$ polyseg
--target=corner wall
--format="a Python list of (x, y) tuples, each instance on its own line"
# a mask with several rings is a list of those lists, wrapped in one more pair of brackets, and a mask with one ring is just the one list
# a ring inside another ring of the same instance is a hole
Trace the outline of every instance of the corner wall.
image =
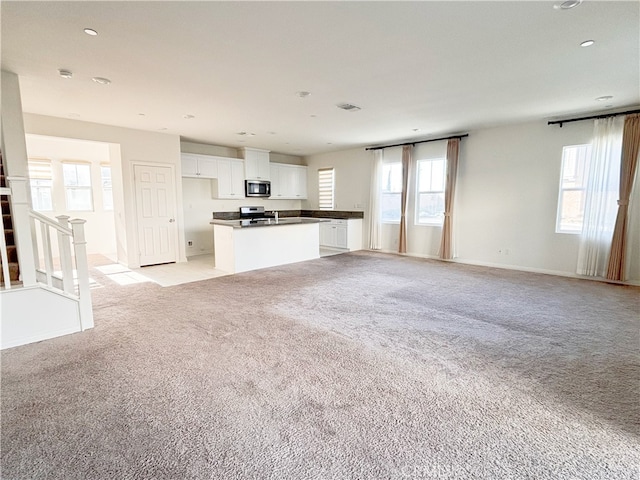
[(125, 244), (119, 243), (117, 247), (120, 262), (131, 268), (139, 267), (139, 261), (135, 196), (134, 192), (133, 165), (137, 162), (171, 164), (175, 166), (176, 178), (175, 186), (176, 192), (176, 211), (178, 230), (176, 257), (178, 261), (186, 261), (184, 242), (184, 224), (182, 198), (182, 184), (180, 180), (180, 136), (131, 129), (61, 118), (24, 113), (24, 121), (26, 133), (57, 137), (97, 141), (120, 145), (122, 192), (117, 191), (115, 178), (119, 171), (119, 166), (112, 167), (112, 175), (114, 179), (114, 208), (116, 228), (123, 228), (124, 232), (117, 238), (126, 240)]
[[(546, 120), (471, 131), (469, 136), (461, 141), (460, 156), (454, 215), (456, 262), (575, 276), (580, 238), (576, 235), (555, 233), (559, 182), (563, 146), (591, 142), (593, 122), (578, 122), (566, 124), (562, 127), (546, 125)], [(365, 212), (364, 241), (368, 238), (367, 228), (369, 188), (373, 156), (362, 148), (311, 156), (306, 159), (309, 166), (309, 199), (303, 208), (317, 208), (317, 169), (327, 167), (336, 168), (336, 195), (337, 209), (354, 209), (354, 204), (362, 203)], [(440, 245), (441, 227), (415, 226), (413, 217), (415, 189), (411, 184), (409, 199), (408, 254), (436, 258)], [(630, 282), (640, 283), (640, 202), (640, 183), (637, 178), (634, 193), (635, 211), (630, 213), (630, 243), (628, 277)], [(446, 141), (415, 145), (414, 158), (438, 158), (446, 153)], [(383, 224), (383, 250), (397, 251), (398, 224)], [(400, 149), (385, 149), (385, 161), (401, 161)]]

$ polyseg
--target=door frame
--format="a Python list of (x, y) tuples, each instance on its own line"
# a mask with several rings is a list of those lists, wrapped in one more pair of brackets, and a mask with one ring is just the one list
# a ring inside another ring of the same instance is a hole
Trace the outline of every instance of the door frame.
[(140, 268), (140, 253), (139, 234), (138, 201), (138, 194), (135, 179), (135, 172), (136, 166), (163, 167), (169, 167), (172, 179), (171, 184), (173, 188), (176, 225), (174, 244), (175, 252), (175, 263), (184, 261), (180, 252), (184, 250), (182, 240), (184, 235), (179, 235), (183, 230), (183, 219), (181, 213), (180, 202), (178, 198), (178, 193), (182, 191), (178, 188), (176, 174), (176, 165), (171, 163), (154, 162), (144, 161), (132, 161), (130, 164), (131, 184), (133, 193), (134, 221), (134, 230), (133, 238), (135, 265), (131, 265), (130, 268)]

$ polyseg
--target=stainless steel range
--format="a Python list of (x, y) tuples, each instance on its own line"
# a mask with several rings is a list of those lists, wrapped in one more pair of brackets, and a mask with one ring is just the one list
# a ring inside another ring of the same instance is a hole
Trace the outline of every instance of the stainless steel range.
[(273, 219), (277, 219), (277, 212), (271, 213), (266, 213), (263, 206), (244, 206), (240, 208), (240, 219), (242, 222), (251, 223), (268, 222)]

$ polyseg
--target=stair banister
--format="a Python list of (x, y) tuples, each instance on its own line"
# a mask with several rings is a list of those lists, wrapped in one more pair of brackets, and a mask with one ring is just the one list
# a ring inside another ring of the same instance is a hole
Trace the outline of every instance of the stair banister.
[[(58, 242), (60, 253), (60, 260), (62, 272), (63, 290), (69, 294), (74, 294), (73, 273), (69, 235), (64, 233), (61, 229), (57, 229)], [(69, 226), (69, 216), (61, 215), (56, 217), (60, 226), (70, 231)]]
[(30, 212), (29, 193), (27, 187), (27, 178), (21, 177), (9, 176), (7, 178), (11, 191), (11, 195), (12, 215), (14, 219), (14, 236), (17, 247), (18, 260), (20, 265), (21, 279), (24, 286), (32, 286), (37, 284), (36, 275), (36, 268), (35, 257), (33, 248), (24, 248), (35, 244), (32, 236), (31, 225), (29, 218)]
[(80, 219), (73, 219), (69, 221), (73, 234), (74, 252), (75, 250), (77, 276), (78, 280), (78, 292), (80, 301), (79, 306), (80, 310), (81, 330), (94, 327), (93, 313), (89, 282), (88, 267), (86, 248), (86, 241), (84, 227), (86, 220)]
[[(0, 238), (0, 258), (2, 262), (3, 284), (3, 288), (7, 289), (11, 288), (10, 274), (8, 260), (7, 248), (5, 236), (4, 231)], [(5, 187), (0, 187), (0, 194), (3, 196), (10, 196), (11, 192), (9, 188)]]

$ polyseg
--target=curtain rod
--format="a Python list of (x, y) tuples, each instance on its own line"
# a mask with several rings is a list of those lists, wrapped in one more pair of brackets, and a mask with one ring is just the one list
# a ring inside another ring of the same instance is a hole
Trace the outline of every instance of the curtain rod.
[(548, 121), (548, 125), (560, 124), (559, 125), (561, 129), (564, 123), (569, 123), (573, 122), (594, 119), (607, 118), (622, 115), (632, 114), (636, 113), (640, 113), (640, 109), (636, 109), (634, 110), (630, 110), (622, 112), (613, 113), (597, 115), (568, 119), (564, 120)]
[(372, 147), (368, 147), (364, 150), (377, 150), (381, 149), (394, 147), (399, 146), (414, 145), (420, 143), (425, 143), (437, 141), (453, 139), (456, 138), (461, 139), (469, 136), (468, 132), (467, 134), (455, 135), (439, 138), (424, 140), (409, 142), (397, 144), (380, 146)]

